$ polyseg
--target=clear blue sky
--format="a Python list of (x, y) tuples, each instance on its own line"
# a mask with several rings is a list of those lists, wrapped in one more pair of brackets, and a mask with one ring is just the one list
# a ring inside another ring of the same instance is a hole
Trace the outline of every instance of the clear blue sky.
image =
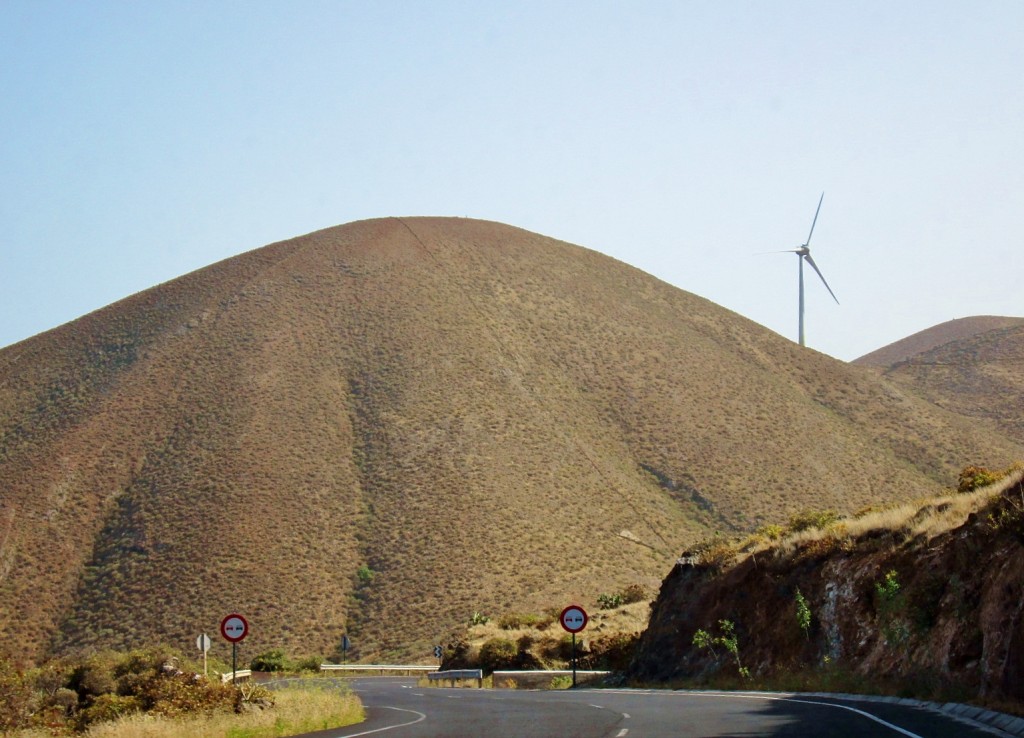
[(808, 283), (807, 344), (845, 361), (944, 320), (979, 314), (1024, 315), (1024, 2), (795, 2), (407, 1), (319, 2), (63, 2), (1, 0), (0, 13), (0, 346), (11, 344), (161, 282), (267, 243), (354, 220), (391, 215), (455, 215), (497, 220), (599, 250), (796, 339), (797, 258), (755, 253), (797, 247), (805, 240), (820, 192), (826, 192), (811, 251), (842, 304), (837, 306), (817, 280)]

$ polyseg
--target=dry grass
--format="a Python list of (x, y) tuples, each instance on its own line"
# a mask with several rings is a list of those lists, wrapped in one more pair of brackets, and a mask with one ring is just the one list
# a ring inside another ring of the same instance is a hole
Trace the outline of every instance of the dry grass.
[(276, 738), (320, 730), (336, 728), (361, 722), (364, 718), (363, 707), (355, 695), (341, 693), (335, 689), (306, 688), (275, 691), (275, 708), (255, 711), (239, 715), (219, 714), (180, 719), (173, 719), (150, 715), (135, 715), (93, 727), (85, 734), (90, 738)]
[[(653, 591), (684, 546), (714, 531), (742, 532), (813, 506), (850, 512), (870, 504), (913, 499), (952, 479), (964, 458), (994, 467), (1024, 455), (1024, 448), (897, 390), (870, 372), (795, 346), (760, 326), (599, 254), (509, 227), (480, 221), (423, 218), (355, 223), (266, 247), (155, 288), (61, 328), (0, 351), (0, 655), (37, 660), (51, 643), (62, 654), (163, 641), (188, 649), (201, 631), (214, 634), (223, 615), (240, 610), (253, 626), (239, 656), (244, 661), (269, 648), (335, 657), (343, 632), (353, 640), (349, 659), (428, 659), (433, 645), (464, 625), (471, 613), (545, 608), (639, 583)], [(227, 661), (231, 648), (215, 638), (214, 655)], [(356, 576), (364, 564), (377, 574), (369, 583)]]
[(844, 517), (827, 526), (786, 533), (774, 541), (757, 534), (733, 541), (722, 540), (720, 546), (723, 550), (719, 555), (727, 566), (735, 563), (746, 556), (769, 552), (782, 557), (788, 557), (819, 542), (828, 542), (833, 547), (852, 547), (857, 539), (879, 532), (897, 533), (905, 540), (922, 538), (930, 540), (964, 524), (969, 516), (987, 506), (1004, 492), (1024, 480), (1024, 468), (1015, 463), (998, 482), (967, 493), (948, 490), (938, 495), (863, 513), (856, 516)]

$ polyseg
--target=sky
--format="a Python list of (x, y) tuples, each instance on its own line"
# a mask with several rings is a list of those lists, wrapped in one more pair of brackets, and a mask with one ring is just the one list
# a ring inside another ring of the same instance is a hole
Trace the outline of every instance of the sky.
[(600, 251), (760, 323), (790, 340), (797, 340), (797, 257), (779, 252), (805, 243), (821, 193), (825, 193), (810, 250), (840, 303), (807, 271), (806, 344), (845, 361), (944, 321), (975, 315), (1024, 315), (1024, 4), (1018, 0), (865, 2), (686, 0), (501, 2), (434, 0), (59, 2), (47, 0), (0, 0), (0, 347), (13, 344), (142, 290), (251, 249), (330, 226), (378, 216), (463, 215), (502, 222)]

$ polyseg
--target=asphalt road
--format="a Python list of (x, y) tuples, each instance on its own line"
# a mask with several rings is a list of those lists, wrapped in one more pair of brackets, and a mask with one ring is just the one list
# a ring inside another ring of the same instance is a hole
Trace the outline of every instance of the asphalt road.
[(349, 681), (367, 709), (368, 719), (357, 726), (306, 734), (305, 738), (359, 738), (370, 735), (385, 738), (593, 738), (776, 737), (869, 738), (895, 736), (930, 738), (970, 738), (993, 735), (924, 709), (896, 705), (783, 695), (596, 689), (547, 691), (420, 688), (409, 678), (362, 678)]

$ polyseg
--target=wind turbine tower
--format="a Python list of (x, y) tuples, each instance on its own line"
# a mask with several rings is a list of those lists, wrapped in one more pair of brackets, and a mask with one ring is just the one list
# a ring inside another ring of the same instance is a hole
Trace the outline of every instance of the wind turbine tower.
[(814, 229), (824, 196), (823, 191), (818, 205), (807, 240), (800, 248), (776, 253), (794, 253), (798, 255), (799, 271), (799, 346), (805, 346), (805, 297), (804, 264), (805, 260), (813, 268), (835, 301), (839, 304), (838, 300), (811, 256), (809, 246)]

